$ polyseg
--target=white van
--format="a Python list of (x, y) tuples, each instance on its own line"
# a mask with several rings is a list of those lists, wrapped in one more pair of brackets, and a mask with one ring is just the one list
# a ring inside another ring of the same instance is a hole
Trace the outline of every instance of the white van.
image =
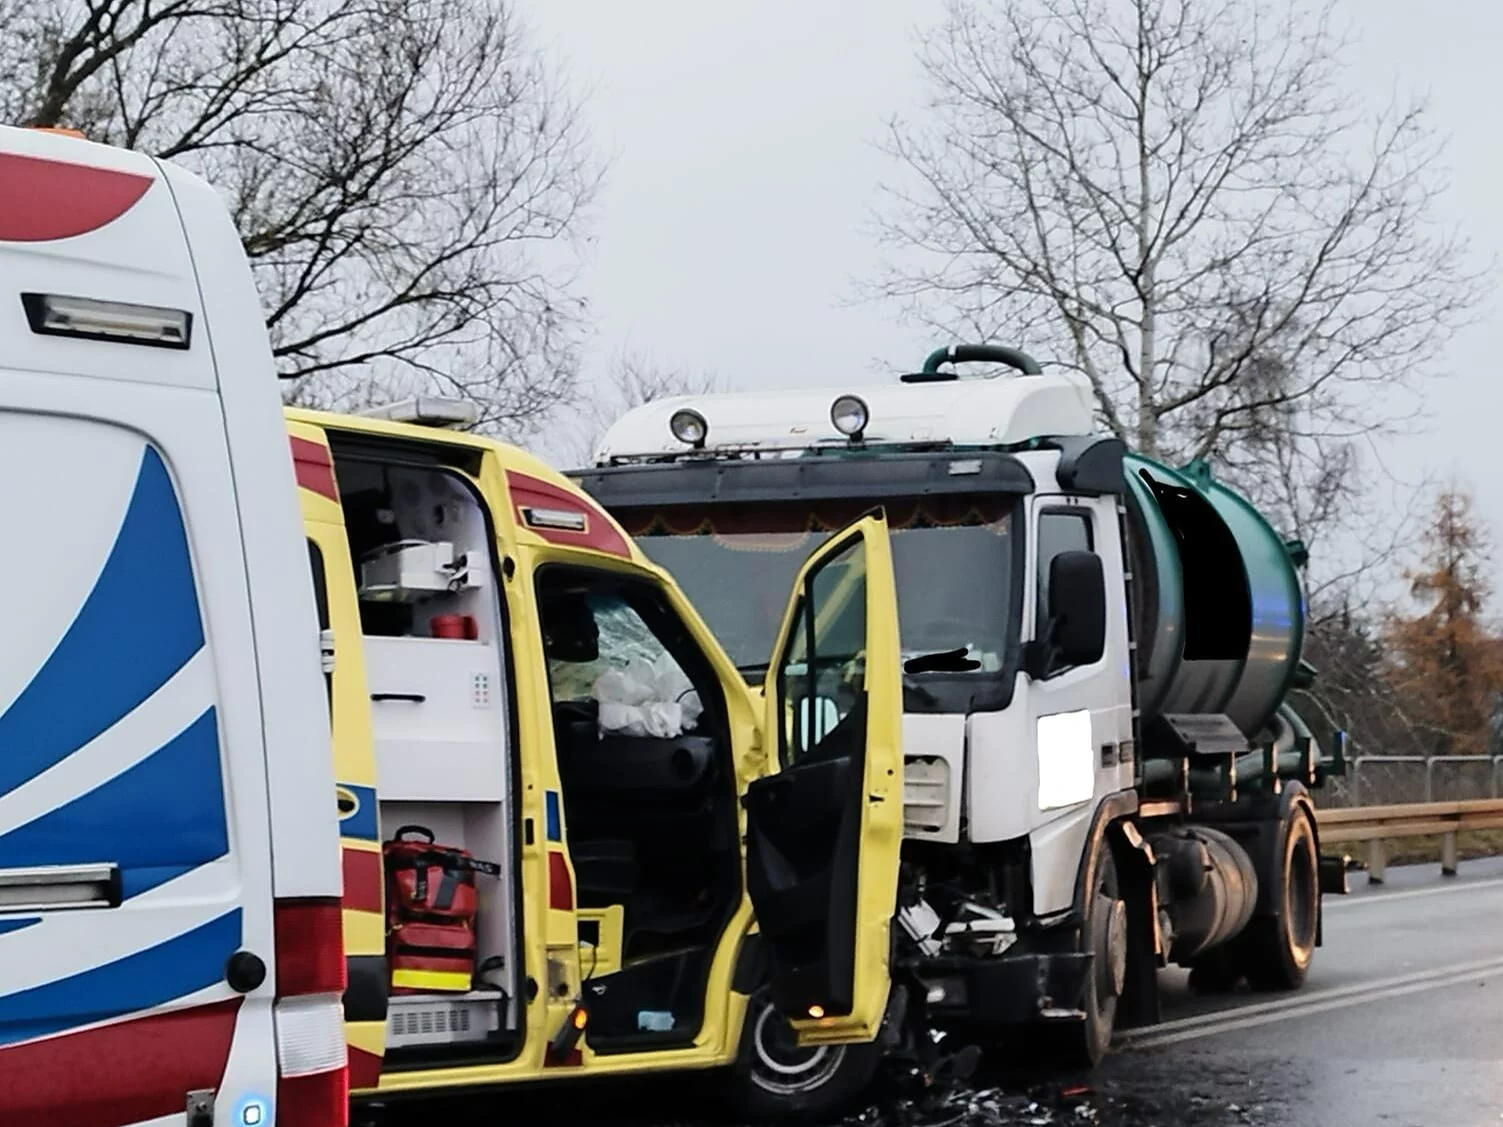
[(147, 157), (48, 132), (0, 128), (0, 516), (0, 583), (10, 607), (0, 659), (0, 1123), (173, 1127), (332, 1127), (347, 1119), (338, 838), (313, 594), (271, 357), (252, 280), (232, 224), (215, 194), (197, 178)]

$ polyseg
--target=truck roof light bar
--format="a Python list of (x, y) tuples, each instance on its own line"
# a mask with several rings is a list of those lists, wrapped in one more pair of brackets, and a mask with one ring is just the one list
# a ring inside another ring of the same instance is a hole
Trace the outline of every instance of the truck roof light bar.
[(831, 405), (830, 416), (832, 425), (853, 444), (861, 442), (870, 419), (870, 410), (866, 402), (859, 396), (852, 394), (843, 394), (836, 398)]
[(669, 428), (675, 439), (695, 449), (702, 449), (707, 439), (708, 425), (703, 415), (692, 409), (685, 408), (674, 412), (669, 421)]

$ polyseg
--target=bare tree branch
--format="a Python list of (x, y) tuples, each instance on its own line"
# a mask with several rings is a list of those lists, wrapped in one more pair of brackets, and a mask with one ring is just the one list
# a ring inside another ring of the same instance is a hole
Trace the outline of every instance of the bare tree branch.
[(664, 365), (647, 354), (633, 349), (625, 349), (614, 357), (603, 381), (575, 400), (555, 418), (547, 453), (551, 459), (567, 465), (582, 466), (593, 462), (596, 449), (609, 426), (629, 409), (666, 398), (709, 394), (728, 390), (722, 378), (713, 372), (694, 372)]
[(573, 292), (576, 241), (598, 182), (576, 105), (564, 95), (528, 44), (506, 0), (0, 0), (0, 111), (7, 120), (81, 128), (93, 138), (187, 163), (225, 195), (261, 289), (277, 363), (297, 402), (347, 406), (380, 395), (442, 390), (478, 401), (484, 427), (520, 433), (571, 392), (584, 304)]
[(885, 143), (901, 171), (876, 222), (891, 259), (869, 293), (952, 338), (975, 333), (1024, 347), (1088, 377), (1103, 424), (1145, 453), (1172, 461), (1207, 456), (1261, 502), (1284, 507), (1312, 536), (1361, 486), (1356, 443), (1407, 426), (1434, 359), (1453, 331), (1471, 317), (1487, 287), (1464, 239), (1438, 221), (1436, 203), (1446, 187), (1441, 146), (1420, 103), (1370, 109), (1342, 88), (1344, 42), (1326, 6), (1311, 11), (1288, 0), (948, 0), (946, 19), (919, 42), (930, 98), (919, 114), (892, 122)]

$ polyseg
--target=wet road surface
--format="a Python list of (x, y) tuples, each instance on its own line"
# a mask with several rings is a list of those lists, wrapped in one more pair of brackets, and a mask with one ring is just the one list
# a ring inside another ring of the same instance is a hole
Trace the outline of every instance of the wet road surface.
[[(1238, 994), (1210, 999), (1189, 996), (1182, 973), (1164, 976), (1171, 990), (1163, 1025), (1131, 1034), (1091, 1081), (1104, 1099), (1101, 1122), (1141, 1125), (1261, 1124), (1276, 1127), (1462, 1127), (1503, 1124), (1503, 858), (1464, 863), (1458, 878), (1440, 878), (1437, 866), (1390, 870), (1387, 885), (1371, 888), (1362, 874), (1352, 874), (1353, 895), (1327, 898), (1323, 943), (1303, 991), (1281, 996)], [(1169, 1088), (1180, 1094), (1154, 1105)]]
[[(1323, 942), (1304, 990), (1288, 995), (1233, 994), (1207, 998), (1190, 995), (1183, 972), (1165, 972), (1164, 1022), (1129, 1034), (1095, 1073), (1046, 1077), (1013, 1070), (998, 1053), (965, 1088), (922, 1103), (896, 1098), (845, 1119), (846, 1127), (1444, 1127), (1503, 1127), (1503, 858), (1464, 862), (1459, 878), (1441, 879), (1437, 866), (1389, 870), (1387, 885), (1369, 888), (1364, 875), (1352, 874), (1353, 895), (1327, 898)], [(567, 1095), (497, 1094), (483, 1113), (423, 1116), (434, 1127), (529, 1123), (687, 1124), (698, 1121), (704, 1095), (701, 1079), (664, 1077), (622, 1088)]]

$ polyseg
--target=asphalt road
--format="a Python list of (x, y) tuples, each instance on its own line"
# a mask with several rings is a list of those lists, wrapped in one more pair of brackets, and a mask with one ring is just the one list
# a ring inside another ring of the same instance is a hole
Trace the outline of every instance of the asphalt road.
[(1162, 1025), (1130, 1034), (1092, 1082), (1100, 1097), (1100, 1121), (1136, 1125), (1262, 1124), (1271, 1127), (1499, 1127), (1503, 1122), (1503, 858), (1463, 863), (1458, 878), (1441, 878), (1437, 866), (1391, 870), (1385, 886), (1368, 886), (1364, 875), (1352, 874), (1352, 895), (1327, 898), (1323, 942), (1303, 991), (1282, 998), (1239, 994), (1213, 999), (1191, 997), (1181, 974), (1164, 976), (1171, 991)]
[[(1390, 870), (1387, 885), (1369, 887), (1363, 874), (1352, 874), (1352, 895), (1327, 898), (1323, 943), (1303, 991), (1288, 995), (1233, 994), (1207, 998), (1191, 996), (1183, 972), (1165, 972), (1166, 1006), (1162, 1024), (1126, 1035), (1108, 1060), (1091, 1074), (1041, 1077), (995, 1053), (971, 1084), (934, 1101), (891, 1100), (846, 1119), (844, 1127), (1089, 1127), (1503, 1127), (1503, 857), (1463, 863), (1458, 878), (1441, 878), (1437, 866)], [(698, 1120), (693, 1083), (661, 1080), (629, 1090), (531, 1098), (509, 1093), (479, 1113), (425, 1118), (424, 1127), (464, 1127), (523, 1122), (687, 1125)]]

